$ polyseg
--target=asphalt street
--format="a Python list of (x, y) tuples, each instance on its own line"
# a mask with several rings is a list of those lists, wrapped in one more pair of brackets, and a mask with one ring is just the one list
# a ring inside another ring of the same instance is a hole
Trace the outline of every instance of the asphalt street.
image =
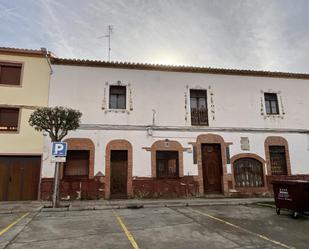
[[(309, 248), (309, 216), (302, 216), (297, 219), (292, 219), (289, 213), (284, 211), (278, 217), (274, 209), (255, 205), (222, 205), (218, 206), (174, 207), (167, 207), (132, 209), (119, 209), (84, 211), (37, 212), (6, 214), (0, 214), (0, 248), (26, 248), (125, 248), (172, 249), (211, 248), (229, 249), (244, 248)], [(18, 221), (8, 229), (8, 225)]]

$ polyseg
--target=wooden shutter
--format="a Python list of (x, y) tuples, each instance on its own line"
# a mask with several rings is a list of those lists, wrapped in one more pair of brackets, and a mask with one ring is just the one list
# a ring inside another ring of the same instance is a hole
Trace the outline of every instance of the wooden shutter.
[(21, 70), (22, 68), (21, 64), (0, 64), (0, 84), (15, 85), (20, 85), (21, 74)]
[(0, 131), (17, 131), (18, 127), (19, 112), (19, 108), (0, 108)]

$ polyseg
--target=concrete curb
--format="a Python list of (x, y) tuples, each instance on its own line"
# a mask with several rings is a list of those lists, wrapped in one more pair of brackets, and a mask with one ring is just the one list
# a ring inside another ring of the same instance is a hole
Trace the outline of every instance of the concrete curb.
[[(154, 208), (173, 207), (206, 206), (228, 206), (247, 205), (259, 203), (259, 201), (254, 200), (256, 201), (239, 201), (233, 202), (229, 201), (225, 202), (202, 202), (192, 203), (188, 202), (174, 203), (145, 203), (139, 202), (135, 203), (137, 205), (143, 205), (143, 208)], [(122, 209), (132, 209), (132, 207), (130, 208), (130, 206), (134, 205), (134, 203), (127, 203), (129, 204), (109, 204), (105, 205), (83, 206), (77, 207), (79, 206), (73, 206), (62, 208), (52, 209), (54, 208), (44, 208), (40, 211), (42, 212), (55, 212), (76, 211), (90, 211), (103, 210)]]

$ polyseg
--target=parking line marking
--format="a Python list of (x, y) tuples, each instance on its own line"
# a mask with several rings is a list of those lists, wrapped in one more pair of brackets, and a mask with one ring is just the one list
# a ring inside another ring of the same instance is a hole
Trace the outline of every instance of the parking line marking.
[(113, 213), (120, 225), (127, 237), (131, 244), (134, 249), (140, 249), (140, 248), (135, 240), (133, 236), (127, 228), (119, 215), (114, 209), (112, 209)]
[(285, 248), (291, 249), (295, 249), (295, 247), (292, 247), (282, 243), (278, 241), (273, 240), (265, 236), (251, 231), (239, 226), (224, 220), (211, 215), (197, 210), (191, 209), (193, 208), (187, 208), (194, 212), (198, 213), (202, 215), (220, 222), (246, 232), (250, 234), (258, 237), (265, 240), (277, 245), (278, 245)]
[(26, 213), (19, 218), (8, 225), (3, 229), (0, 231), (0, 236), (1, 236), (6, 232), (12, 227), (18, 223), (27, 216), (30, 214), (28, 213)]

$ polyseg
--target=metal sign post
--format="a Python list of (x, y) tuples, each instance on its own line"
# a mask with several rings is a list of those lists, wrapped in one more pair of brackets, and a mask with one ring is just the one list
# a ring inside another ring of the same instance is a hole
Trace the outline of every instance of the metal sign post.
[(67, 143), (61, 142), (53, 142), (52, 145), (52, 155), (51, 162), (55, 162), (55, 166), (54, 183), (52, 200), (52, 204), (53, 208), (59, 207), (60, 198), (59, 197), (59, 172), (60, 164), (66, 161), (67, 145)]

